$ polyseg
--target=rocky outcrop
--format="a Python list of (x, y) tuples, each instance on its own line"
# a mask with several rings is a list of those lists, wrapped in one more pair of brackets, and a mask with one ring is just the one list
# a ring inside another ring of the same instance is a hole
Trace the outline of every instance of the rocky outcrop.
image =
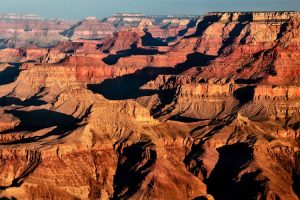
[(1, 62), (13, 62), (18, 63), (16, 62), (21, 62), (25, 54), (25, 52), (19, 49), (7, 48), (6, 49), (0, 50), (0, 56)]
[(107, 36), (112, 35), (115, 30), (115, 29), (111, 24), (102, 22), (95, 17), (89, 17), (77, 23), (77, 24), (73, 26), (69, 29), (64, 31), (63, 34), (64, 35), (70, 38), (75, 39), (82, 39), (80, 38), (89, 39), (98, 39), (103, 38)]
[(12, 115), (10, 114), (5, 113), (3, 109), (1, 109), (0, 127), (0, 132), (1, 132), (14, 129), (20, 122), (20, 120), (19, 120)]
[(121, 31), (114, 34), (113, 37), (109, 38), (108, 38), (103, 42), (103, 46), (101, 47), (102, 51), (107, 51), (111, 54), (115, 54), (121, 51), (129, 50), (133, 48), (138, 48), (142, 47), (142, 37), (143, 37), (145, 33), (141, 30), (137, 29), (129, 29), (127, 30)]

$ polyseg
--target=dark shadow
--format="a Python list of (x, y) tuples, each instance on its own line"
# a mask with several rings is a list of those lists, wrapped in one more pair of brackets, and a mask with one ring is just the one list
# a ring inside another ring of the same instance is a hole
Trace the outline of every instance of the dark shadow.
[[(289, 128), (291, 128), (295, 131), (299, 129), (300, 129), (300, 122), (295, 122), (297, 123), (289, 124)], [(299, 159), (300, 159), (300, 158), (299, 157)]]
[(0, 50), (4, 49), (8, 47), (8, 39), (0, 39)]
[(244, 13), (244, 14), (239, 16), (238, 21), (241, 22), (253, 22), (253, 13), (251, 12), (246, 12), (248, 13)]
[(241, 88), (240, 88), (235, 91), (234, 92), (234, 97), (239, 100), (240, 104), (242, 104), (242, 105), (247, 103), (253, 100), (254, 94), (255, 90), (254, 92), (256, 86), (246, 86)]
[(201, 141), (200, 143), (196, 145), (194, 143), (191, 147), (190, 152), (187, 152), (183, 161), (185, 165), (189, 172), (190, 172), (196, 176), (199, 177), (203, 176), (203, 179), (206, 179), (208, 175), (207, 171), (204, 164), (203, 160), (199, 159), (205, 152), (205, 150), (203, 147), (204, 141)]
[(192, 67), (196, 67), (207, 66), (210, 62), (216, 58), (216, 56), (212, 56), (203, 54), (201, 53), (196, 52), (188, 55), (187, 56), (187, 60), (184, 62), (176, 65), (175, 68), (175, 73), (177, 74), (181, 73), (186, 70)]
[(299, 172), (297, 175), (294, 171), (292, 174), (293, 183), (292, 186), (294, 193), (298, 196), (296, 197), (300, 198), (300, 179)]
[(203, 128), (208, 126), (212, 126), (215, 125), (212, 129), (212, 130), (207, 133), (202, 137), (203, 139), (197, 144), (192, 144), (191, 149), (187, 152), (186, 153), (184, 160), (184, 162), (188, 170), (196, 176), (198, 177), (202, 177), (204, 180), (208, 179), (208, 173), (205, 165), (202, 159), (201, 160), (202, 155), (207, 151), (204, 147), (206, 140), (217, 134), (225, 127), (230, 125), (236, 118), (236, 114), (231, 116), (230, 116), (223, 119), (217, 119), (213, 120), (207, 125), (202, 125), (197, 127), (190, 131), (191, 135), (194, 135), (194, 133)]
[(263, 79), (264, 78), (259, 78), (255, 79), (236, 79), (235, 82), (237, 84), (256, 84), (260, 83)]
[[(224, 50), (229, 46), (234, 43), (235, 39), (240, 35), (242, 31), (249, 23), (253, 21), (253, 17), (251, 13), (247, 13), (247, 14), (239, 16), (238, 21), (238, 22), (229, 34), (229, 37), (224, 41), (223, 42), (222, 47), (220, 48), (218, 53), (219, 55), (224, 53)], [(245, 42), (245, 38), (241, 39), (244, 40), (241, 42)]]
[(229, 33), (229, 37), (224, 41), (223, 42), (223, 43), (221, 47), (218, 52), (219, 55), (223, 54), (226, 48), (234, 43), (235, 39), (241, 34), (241, 32), (247, 24), (247, 23), (242, 22), (237, 24), (236, 24), (232, 31)]
[(247, 39), (250, 35), (250, 33), (252, 32), (248, 31), (246, 33), (240, 41), (241, 46), (242, 45), (245, 45), (247, 41)]
[(9, 66), (5, 69), (2, 71), (0, 71), (0, 85), (3, 85), (11, 83), (15, 81), (15, 80), (18, 76), (20, 72), (20, 65), (18, 64), (14, 64), (10, 66)]
[(76, 28), (82, 24), (82, 21), (78, 22), (78, 23), (74, 25), (70, 28), (60, 33), (62, 35), (66, 37), (71, 38), (74, 34)]
[(167, 120), (169, 120), (182, 122), (189, 123), (194, 122), (198, 122), (202, 120), (196, 118), (188, 117), (177, 115), (175, 116), (173, 116)]
[(43, 109), (40, 110), (28, 111), (13, 110), (7, 111), (6, 112), (10, 114), (11, 114), (20, 119), (21, 122), (19, 126), (25, 129), (26, 130), (30, 130), (36, 128), (45, 128), (54, 126), (63, 127), (67, 127), (71, 125), (75, 124), (79, 121), (77, 119), (71, 116), (61, 113), (49, 110)]
[(116, 54), (111, 54), (106, 57), (102, 59), (103, 62), (109, 65), (113, 65), (117, 63), (119, 59), (125, 57), (129, 57), (133, 55), (151, 55), (164, 54), (156, 50), (148, 49), (138, 48), (137, 49), (136, 44), (133, 45), (132, 44), (130, 49), (118, 51)]
[(208, 193), (213, 195), (216, 200), (230, 199), (231, 200), (238, 200), (242, 199), (249, 200), (255, 199), (259, 193), (264, 191), (264, 181), (255, 179), (261, 172), (257, 171), (245, 174), (238, 181), (237, 177), (240, 172), (248, 166), (253, 158), (253, 148), (249, 147), (247, 143), (237, 143), (232, 145), (228, 145), (217, 149), (219, 153), (219, 159), (214, 169), (211, 173), (209, 177), (205, 182), (207, 185), (207, 189)]
[[(18, 199), (12, 196), (10, 198), (8, 197), (0, 197), (0, 200), (16, 200)], [(1, 189), (0, 188), (0, 190), (1, 190)]]
[(165, 43), (169, 43), (176, 40), (178, 38), (176, 37), (169, 37), (164, 40), (165, 41), (167, 42)]
[(167, 74), (172, 69), (168, 68), (162, 68), (148, 67), (143, 69), (139, 70), (135, 73), (126, 75), (112, 79), (108, 79), (104, 80), (101, 84), (88, 85), (88, 89), (92, 90), (94, 92), (102, 94), (105, 98), (114, 100), (134, 99), (143, 96), (149, 96), (157, 93), (157, 90), (140, 90), (140, 87), (150, 81), (155, 79), (159, 74)]
[(169, 23), (162, 25), (160, 28), (164, 30), (169, 30), (167, 29), (172, 28), (170, 21)]
[(186, 38), (194, 37), (198, 37), (202, 35), (207, 28), (212, 24), (220, 20), (221, 17), (216, 15), (211, 15), (213, 16), (207, 16), (203, 17), (203, 19), (197, 24), (197, 28), (195, 33), (189, 36), (186, 36)]
[(285, 22), (281, 25), (279, 33), (277, 35), (276, 41), (280, 40), (284, 34), (285, 34), (288, 29), (289, 23), (287, 22)]
[[(33, 143), (52, 136), (58, 136), (57, 139), (61, 139), (67, 136), (73, 132), (71, 131), (79, 127), (75, 124), (76, 125), (69, 125), (65, 127), (63, 126), (59, 126), (43, 135), (39, 136), (28, 137), (13, 141), (10, 142), (0, 143), (2, 145), (15, 145), (20, 144)], [(13, 130), (20, 131), (36, 131), (40, 130), (40, 128), (34, 127), (17, 127), (17, 128)], [(10, 132), (11, 134), (11, 131)]]
[(199, 197), (196, 197), (192, 199), (194, 200), (209, 200), (209, 199), (203, 196)]
[[(51, 136), (59, 136), (58, 139), (63, 138), (70, 134), (73, 129), (79, 128), (77, 124), (80, 120), (68, 115), (61, 113), (44, 109), (40, 110), (30, 111), (20, 111), (16, 110), (12, 111), (8, 111), (6, 112), (12, 114), (16, 117), (20, 119), (21, 123), (14, 129), (16, 132), (25, 131), (36, 131), (44, 128), (53, 127), (57, 127), (52, 130), (44, 135), (38, 136), (29, 137), (14, 141), (5, 143), (1, 143), (1, 145), (6, 145), (35, 142)], [(5, 135), (5, 132), (1, 133)]]
[(157, 38), (153, 38), (152, 34), (146, 30), (145, 31), (145, 35), (141, 38), (142, 40), (142, 46), (168, 46), (168, 44), (167, 43), (162, 41), (161, 39)]
[(74, 54), (75, 52), (75, 50), (73, 49), (69, 49), (71, 50), (68, 50), (64, 53), (70, 54)]
[(292, 172), (292, 178), (293, 182), (292, 187), (294, 192), (298, 197), (300, 200), (300, 153), (298, 152), (296, 153), (295, 154), (295, 167)]
[(143, 181), (147, 175), (150, 171), (151, 166), (156, 162), (157, 156), (156, 151), (152, 148), (153, 144), (148, 142), (140, 142), (124, 148), (118, 148), (119, 156), (118, 163), (113, 183), (114, 189), (113, 199), (127, 199), (133, 195), (137, 191), (138, 191)]
[(172, 107), (168, 110), (163, 111), (165, 112), (160, 112), (165, 106), (169, 104), (173, 101), (176, 94), (176, 87), (175, 89), (159, 90), (158, 92), (158, 96), (160, 100), (160, 104), (158, 106), (154, 107), (150, 110), (151, 115), (152, 115), (156, 118), (157, 118), (163, 115), (168, 114), (172, 111), (173, 107)]
[(35, 97), (31, 97), (31, 98), (24, 101), (21, 100), (21, 99), (14, 97), (6, 97), (4, 96), (0, 98), (0, 106), (6, 106), (15, 105), (26, 106), (24, 107), (31, 106), (39, 106), (47, 104), (47, 102), (39, 99), (39, 97), (33, 96)]
[[(206, 66), (209, 62), (215, 58), (214, 56), (209, 56), (199, 53), (193, 53), (188, 55), (186, 61), (173, 67), (146, 67), (142, 69), (138, 70), (132, 74), (123, 75), (123, 76), (111, 79), (105, 79), (102, 83), (98, 84), (92, 84), (88, 85), (88, 89), (92, 90), (94, 93), (98, 93), (102, 94), (106, 98), (112, 100), (117, 100), (134, 99), (143, 96), (149, 96), (155, 94), (159, 94), (159, 90), (140, 90), (140, 87), (144, 85), (148, 82), (156, 79), (158, 75), (166, 75), (179, 74), (188, 69), (195, 66)], [(163, 99), (169, 99), (168, 97)]]
[(196, 26), (197, 19), (192, 19), (192, 21), (191, 19), (189, 23), (188, 23), (186, 28), (182, 30), (179, 31), (178, 36), (181, 37), (185, 35), (188, 31), (190, 29)]

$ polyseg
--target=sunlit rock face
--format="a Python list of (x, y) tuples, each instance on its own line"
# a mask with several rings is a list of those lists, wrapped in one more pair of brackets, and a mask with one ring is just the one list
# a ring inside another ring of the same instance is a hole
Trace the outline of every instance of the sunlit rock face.
[[(104, 22), (92, 17), (71, 25), (61, 35), (72, 40), (59, 42), (51, 48), (37, 45), (17, 46), (0, 50), (0, 175), (0, 198), (13, 199), (179, 199), (238, 200), (242, 199), (257, 200), (299, 199), (300, 168), (299, 164), (300, 78), (300, 12), (214, 12), (194, 19), (168, 18), (158, 23), (155, 19), (136, 14), (117, 14)], [(111, 32), (102, 39), (103, 33), (94, 31), (102, 29)], [(121, 18), (129, 26), (118, 27)]]

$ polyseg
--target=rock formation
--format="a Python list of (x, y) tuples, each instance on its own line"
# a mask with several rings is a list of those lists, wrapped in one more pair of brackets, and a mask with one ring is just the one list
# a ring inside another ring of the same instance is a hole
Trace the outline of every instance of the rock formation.
[(100, 39), (112, 34), (115, 30), (115, 29), (111, 24), (102, 22), (96, 18), (94, 17), (89, 17), (77, 23), (77, 24), (73, 26), (69, 29), (64, 31), (64, 35), (72, 39), (82, 39), (80, 38), (89, 39)]
[[(214, 12), (195, 19), (167, 18), (158, 25), (155, 17), (149, 18), (142, 15), (119, 14), (102, 22), (90, 17), (64, 31), (65, 37), (74, 37), (73, 41), (59, 42), (55, 47), (39, 47), (32, 45), (21, 48), (7, 48), (0, 50), (0, 176), (0, 198), (10, 199), (194, 199), (220, 200), (225, 199), (274, 200), (283, 199), (296, 200), (300, 198), (299, 132), (300, 72), (300, 12)], [(101, 33), (91, 36), (90, 28), (100, 29), (104, 22), (115, 26), (105, 39), (87, 40), (102, 37)], [(122, 20), (129, 24), (140, 24), (135, 27), (118, 29)]]

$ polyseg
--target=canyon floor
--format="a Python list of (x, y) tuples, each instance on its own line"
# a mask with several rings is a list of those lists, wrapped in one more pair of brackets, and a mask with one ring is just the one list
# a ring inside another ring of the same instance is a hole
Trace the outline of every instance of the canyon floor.
[[(0, 35), (5, 35), (0, 53), (0, 199), (94, 199), (221, 200), (296, 200), (300, 198), (300, 34), (300, 12), (215, 12), (196, 18), (169, 18), (157, 20), (143, 16), (124, 17), (114, 16), (104, 22), (91, 17), (76, 23), (57, 21), (30, 20), (24, 24), (22, 20), (0, 22)], [(15, 38), (11, 36), (9, 26), (15, 27), (20, 34)]]

